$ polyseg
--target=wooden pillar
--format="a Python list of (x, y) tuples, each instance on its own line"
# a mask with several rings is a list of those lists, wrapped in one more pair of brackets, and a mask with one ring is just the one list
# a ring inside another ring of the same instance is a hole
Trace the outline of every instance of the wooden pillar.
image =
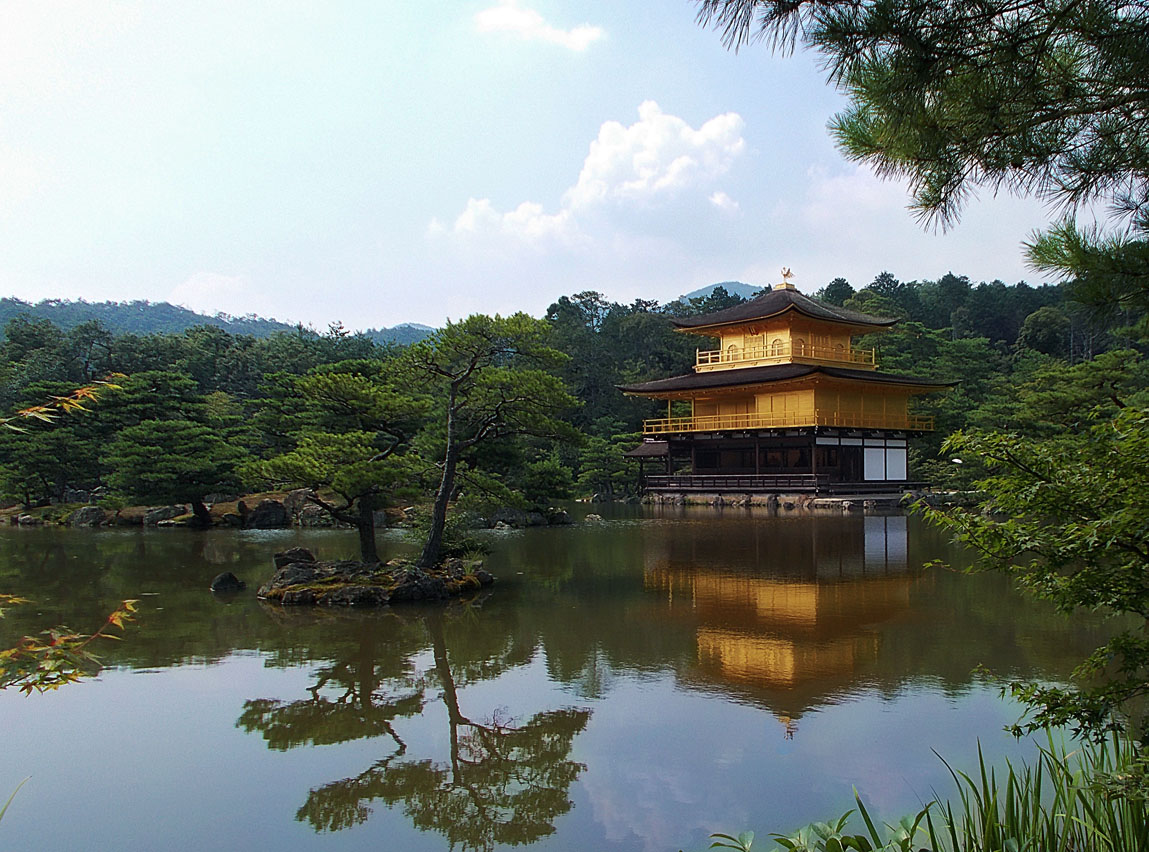
[(815, 494), (818, 490), (817, 475), (817, 460), (816, 456), (817, 450), (817, 435), (815, 434), (811, 436), (810, 454), (811, 470), (814, 480)]

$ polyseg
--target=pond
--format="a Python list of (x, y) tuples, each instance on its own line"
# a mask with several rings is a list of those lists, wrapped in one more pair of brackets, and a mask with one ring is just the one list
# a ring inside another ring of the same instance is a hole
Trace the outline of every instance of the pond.
[[(350, 531), (0, 530), (0, 589), (34, 599), (0, 622), (0, 647), (19, 635), (60, 623), (91, 631), (122, 597), (140, 598), (140, 615), (121, 642), (101, 645), (107, 668), (97, 677), (43, 696), (0, 692), (0, 802), (28, 776), (0, 826), (0, 846), (8, 850), (155, 849), (174, 850), (299, 849), (701, 850), (710, 831), (786, 831), (848, 810), (856, 786), (871, 809), (892, 822), (952, 783), (936, 751), (959, 768), (975, 766), (978, 741), (993, 760), (1022, 759), (1035, 748), (1001, 732), (1019, 713), (975, 667), (987, 666), (997, 678), (1064, 679), (1073, 661), (1102, 641), (1097, 628), (1074, 625), (1014, 592), (1005, 578), (921, 568), (930, 559), (962, 560), (941, 533), (903, 516), (770, 517), (765, 511), (618, 507), (600, 523), (490, 534), (493, 590), (467, 605), (419, 606), (375, 612), (289, 611), (259, 603), (251, 589), (270, 574), (273, 552), (303, 544), (323, 558), (353, 558), (357, 539)], [(206, 590), (212, 576), (226, 569), (249, 582), (249, 590), (225, 601)], [(379, 541), (388, 556), (414, 549), (401, 533), (388, 530)]]

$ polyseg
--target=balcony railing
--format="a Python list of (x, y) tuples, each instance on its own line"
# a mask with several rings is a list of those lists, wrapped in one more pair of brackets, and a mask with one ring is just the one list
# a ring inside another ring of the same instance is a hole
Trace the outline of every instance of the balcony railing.
[(790, 474), (755, 474), (699, 475), (695, 474), (655, 475), (645, 477), (642, 484), (646, 490), (706, 491), (741, 491), (782, 490), (813, 491), (830, 486), (829, 476), (825, 474), (811, 474), (794, 473)]
[(747, 365), (757, 363), (785, 363), (797, 359), (829, 362), (872, 367), (876, 364), (875, 349), (817, 346), (806, 343), (793, 343), (788, 341), (769, 345), (744, 348), (740, 347), (712, 350), (697, 350), (696, 355), (696, 370), (708, 370), (726, 366)]
[(710, 415), (662, 418), (643, 421), (643, 434), (648, 435), (687, 432), (695, 432), (823, 426), (868, 429), (891, 429), (913, 431), (934, 431), (934, 418), (929, 416), (887, 414), (883, 415), (868, 415), (816, 410), (812, 412), (801, 412), (778, 414), (761, 414), (757, 413)]
[(649, 475), (643, 479), (643, 488), (649, 492), (667, 491), (678, 492), (732, 492), (742, 494), (756, 492), (776, 492), (784, 491), (858, 495), (900, 493), (927, 488), (928, 482), (906, 480), (833, 481), (825, 474), (732, 474), (728, 475), (702, 474)]

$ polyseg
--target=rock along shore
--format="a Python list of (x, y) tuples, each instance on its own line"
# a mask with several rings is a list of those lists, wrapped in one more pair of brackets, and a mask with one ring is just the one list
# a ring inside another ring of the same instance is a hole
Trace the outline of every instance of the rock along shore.
[(394, 560), (382, 565), (351, 561), (319, 561), (308, 549), (297, 547), (275, 555), (275, 574), (257, 590), (258, 597), (288, 606), (303, 605), (377, 607), (401, 602), (442, 600), (468, 595), (494, 583), (494, 577), (482, 568), (482, 562), (451, 559), (434, 569), (424, 570), (405, 560)]

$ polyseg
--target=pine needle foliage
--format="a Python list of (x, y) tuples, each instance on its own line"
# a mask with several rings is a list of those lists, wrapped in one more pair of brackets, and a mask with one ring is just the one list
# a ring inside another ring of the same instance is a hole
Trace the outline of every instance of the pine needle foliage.
[[(1149, 5), (1142, 0), (699, 0), (699, 22), (716, 27), (732, 49), (760, 40), (786, 53), (799, 44), (817, 51), (831, 82), (849, 98), (849, 105), (829, 122), (830, 131), (846, 157), (869, 164), (879, 176), (907, 181), (914, 213), (927, 225), (951, 228), (978, 189), (1037, 196), (1062, 213), (1052, 229), (1033, 236), (1027, 247), (1029, 261), (1036, 270), (1083, 283), (1083, 293), (1094, 299), (1132, 298), (1149, 304), (1149, 54)], [(1108, 214), (1112, 230), (1079, 228), (1074, 215), (1085, 206)]]
[(429, 568), (440, 560), (449, 502), (455, 497), (460, 468), (478, 446), (521, 435), (575, 441), (578, 435), (564, 417), (578, 404), (552, 370), (567, 360), (567, 356), (550, 345), (550, 329), (546, 323), (519, 312), (508, 317), (476, 315), (448, 324), (406, 352), (404, 372), (415, 387), (423, 388), (434, 400), (433, 411), (441, 428), (426, 436), (422, 453), (427, 460), (434, 459), (439, 476), (426, 539), (417, 564)]

